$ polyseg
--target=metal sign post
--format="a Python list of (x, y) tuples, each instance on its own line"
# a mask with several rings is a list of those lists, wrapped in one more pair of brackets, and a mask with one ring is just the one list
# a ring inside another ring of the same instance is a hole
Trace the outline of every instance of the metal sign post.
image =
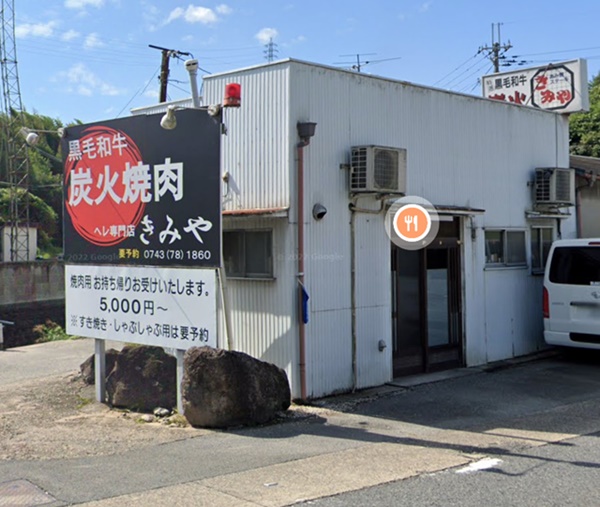
[(176, 349), (175, 355), (177, 362), (177, 375), (176, 379), (177, 397), (177, 409), (178, 413), (183, 415), (184, 411), (183, 407), (182, 392), (182, 382), (184, 370), (184, 355), (185, 351), (180, 349)]
[(104, 403), (106, 398), (106, 373), (105, 350), (105, 340), (99, 339), (94, 339), (95, 347), (95, 355), (94, 359), (95, 363), (95, 384), (96, 400), (101, 403)]

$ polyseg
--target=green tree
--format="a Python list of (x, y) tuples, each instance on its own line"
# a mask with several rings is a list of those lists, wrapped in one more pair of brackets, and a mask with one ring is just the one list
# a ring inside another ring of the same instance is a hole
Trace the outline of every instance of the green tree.
[[(30, 192), (29, 197), (29, 210), (30, 222), (38, 226), (38, 247), (41, 252), (49, 252), (56, 251), (55, 238), (59, 221), (58, 215), (54, 209), (40, 198)], [(9, 214), (9, 210), (11, 194), (10, 189), (6, 188), (0, 188), (0, 222), (5, 222)], [(23, 199), (25, 191), (20, 189), (18, 193), (19, 199)]]
[[(60, 137), (54, 133), (63, 125), (60, 121), (46, 116), (24, 112), (24, 124), (30, 129), (40, 131), (48, 131), (48, 133), (39, 133), (39, 141), (36, 146), (28, 148), (29, 166), (29, 173), (28, 182), (30, 210), (30, 222), (38, 226), (38, 244), (41, 255), (54, 255), (62, 250), (62, 174), (63, 170), (60, 151)], [(4, 129), (0, 128), (0, 174), (4, 183), (0, 189), (0, 222), (7, 222), (10, 216), (9, 199), (10, 194), (6, 184), (7, 176), (6, 170), (4, 166), (6, 145), (4, 135)], [(6, 122), (6, 116), (0, 114), (0, 122)]]
[(572, 154), (585, 156), (600, 157), (600, 73), (589, 83), (590, 109), (587, 113), (578, 113), (570, 115), (570, 150)]

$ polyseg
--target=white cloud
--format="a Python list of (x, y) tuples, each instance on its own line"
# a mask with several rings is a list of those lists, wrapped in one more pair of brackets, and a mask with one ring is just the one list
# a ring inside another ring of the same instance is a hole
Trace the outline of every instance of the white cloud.
[(161, 17), (160, 11), (157, 7), (146, 2), (141, 2), (141, 14), (147, 28), (151, 33), (157, 30), (163, 21)]
[(102, 7), (104, 4), (104, 0), (65, 0), (64, 4), (66, 8), (73, 9), (77, 9), (81, 10), (86, 8), (86, 7), (90, 6), (98, 8)]
[(222, 15), (228, 15), (232, 13), (233, 12), (232, 8), (225, 4), (221, 4), (216, 7), (216, 12)]
[(147, 90), (143, 93), (143, 96), (148, 98), (151, 99), (158, 99), (159, 97), (159, 90), (149, 90), (151, 89)]
[(208, 24), (215, 23), (218, 19), (216, 15), (212, 9), (207, 8), (198, 6), (199, 7), (192, 6), (190, 5), (184, 14), (184, 18), (187, 22), (192, 23), (201, 22), (199, 23)]
[(57, 82), (66, 83), (66, 91), (73, 92), (83, 96), (91, 96), (98, 94), (108, 96), (113, 96), (121, 94), (121, 91), (116, 87), (102, 80), (97, 76), (82, 63), (77, 63), (67, 70), (59, 73), (56, 79)]
[(166, 22), (167, 24), (177, 19), (182, 18), (189, 23), (201, 23), (207, 25), (216, 23), (218, 20), (216, 13), (212, 9), (199, 6), (189, 5), (186, 10), (181, 7), (178, 7), (171, 11)]
[(430, 8), (433, 2), (430, 0), (429, 0), (425, 2), (420, 6), (419, 11), (423, 13), (428, 11)]
[(120, 94), (121, 93), (118, 88), (105, 82), (101, 82), (99, 86), (100, 91), (101, 95), (110, 96), (115, 96)]
[(291, 43), (301, 43), (306, 41), (307, 40), (305, 36), (304, 35), (300, 35), (293, 39), (292, 39)]
[(64, 41), (67, 42), (71, 41), (77, 38), (81, 35), (80, 33), (72, 29), (71, 29), (66, 32), (62, 34), (60, 38)]
[(92, 90), (88, 87), (84, 85), (78, 85), (76, 88), (76, 93), (83, 96), (87, 96), (88, 97), (93, 95), (93, 94)]
[(171, 12), (166, 22), (167, 24), (183, 16), (185, 12), (183, 8), (179, 7), (178, 7), (171, 11)]
[(275, 39), (278, 35), (278, 31), (273, 28), (263, 28), (254, 36), (260, 43), (265, 44), (269, 43), (271, 39)]
[(57, 25), (56, 21), (51, 21), (47, 23), (38, 23), (24, 24), (20, 25), (15, 28), (15, 33), (16, 37), (23, 38), (30, 37), (50, 37), (54, 34), (54, 30)]
[(84, 46), (87, 49), (93, 49), (102, 47), (105, 45), (100, 39), (97, 33), (92, 33), (85, 37)]

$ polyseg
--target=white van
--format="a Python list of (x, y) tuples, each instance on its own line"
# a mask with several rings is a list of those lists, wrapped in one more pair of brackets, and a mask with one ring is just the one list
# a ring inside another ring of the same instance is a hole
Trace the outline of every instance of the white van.
[(600, 239), (557, 240), (551, 246), (545, 271), (543, 295), (544, 329), (544, 336), (546, 343), (554, 345), (600, 349)]

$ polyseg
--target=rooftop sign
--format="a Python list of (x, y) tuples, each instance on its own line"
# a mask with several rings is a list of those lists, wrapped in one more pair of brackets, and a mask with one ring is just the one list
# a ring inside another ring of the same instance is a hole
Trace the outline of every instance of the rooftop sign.
[(589, 110), (589, 101), (587, 71), (587, 62), (583, 59), (564, 62), (526, 69), (483, 76), (482, 80), (483, 96), (487, 98), (563, 113), (571, 113)]

